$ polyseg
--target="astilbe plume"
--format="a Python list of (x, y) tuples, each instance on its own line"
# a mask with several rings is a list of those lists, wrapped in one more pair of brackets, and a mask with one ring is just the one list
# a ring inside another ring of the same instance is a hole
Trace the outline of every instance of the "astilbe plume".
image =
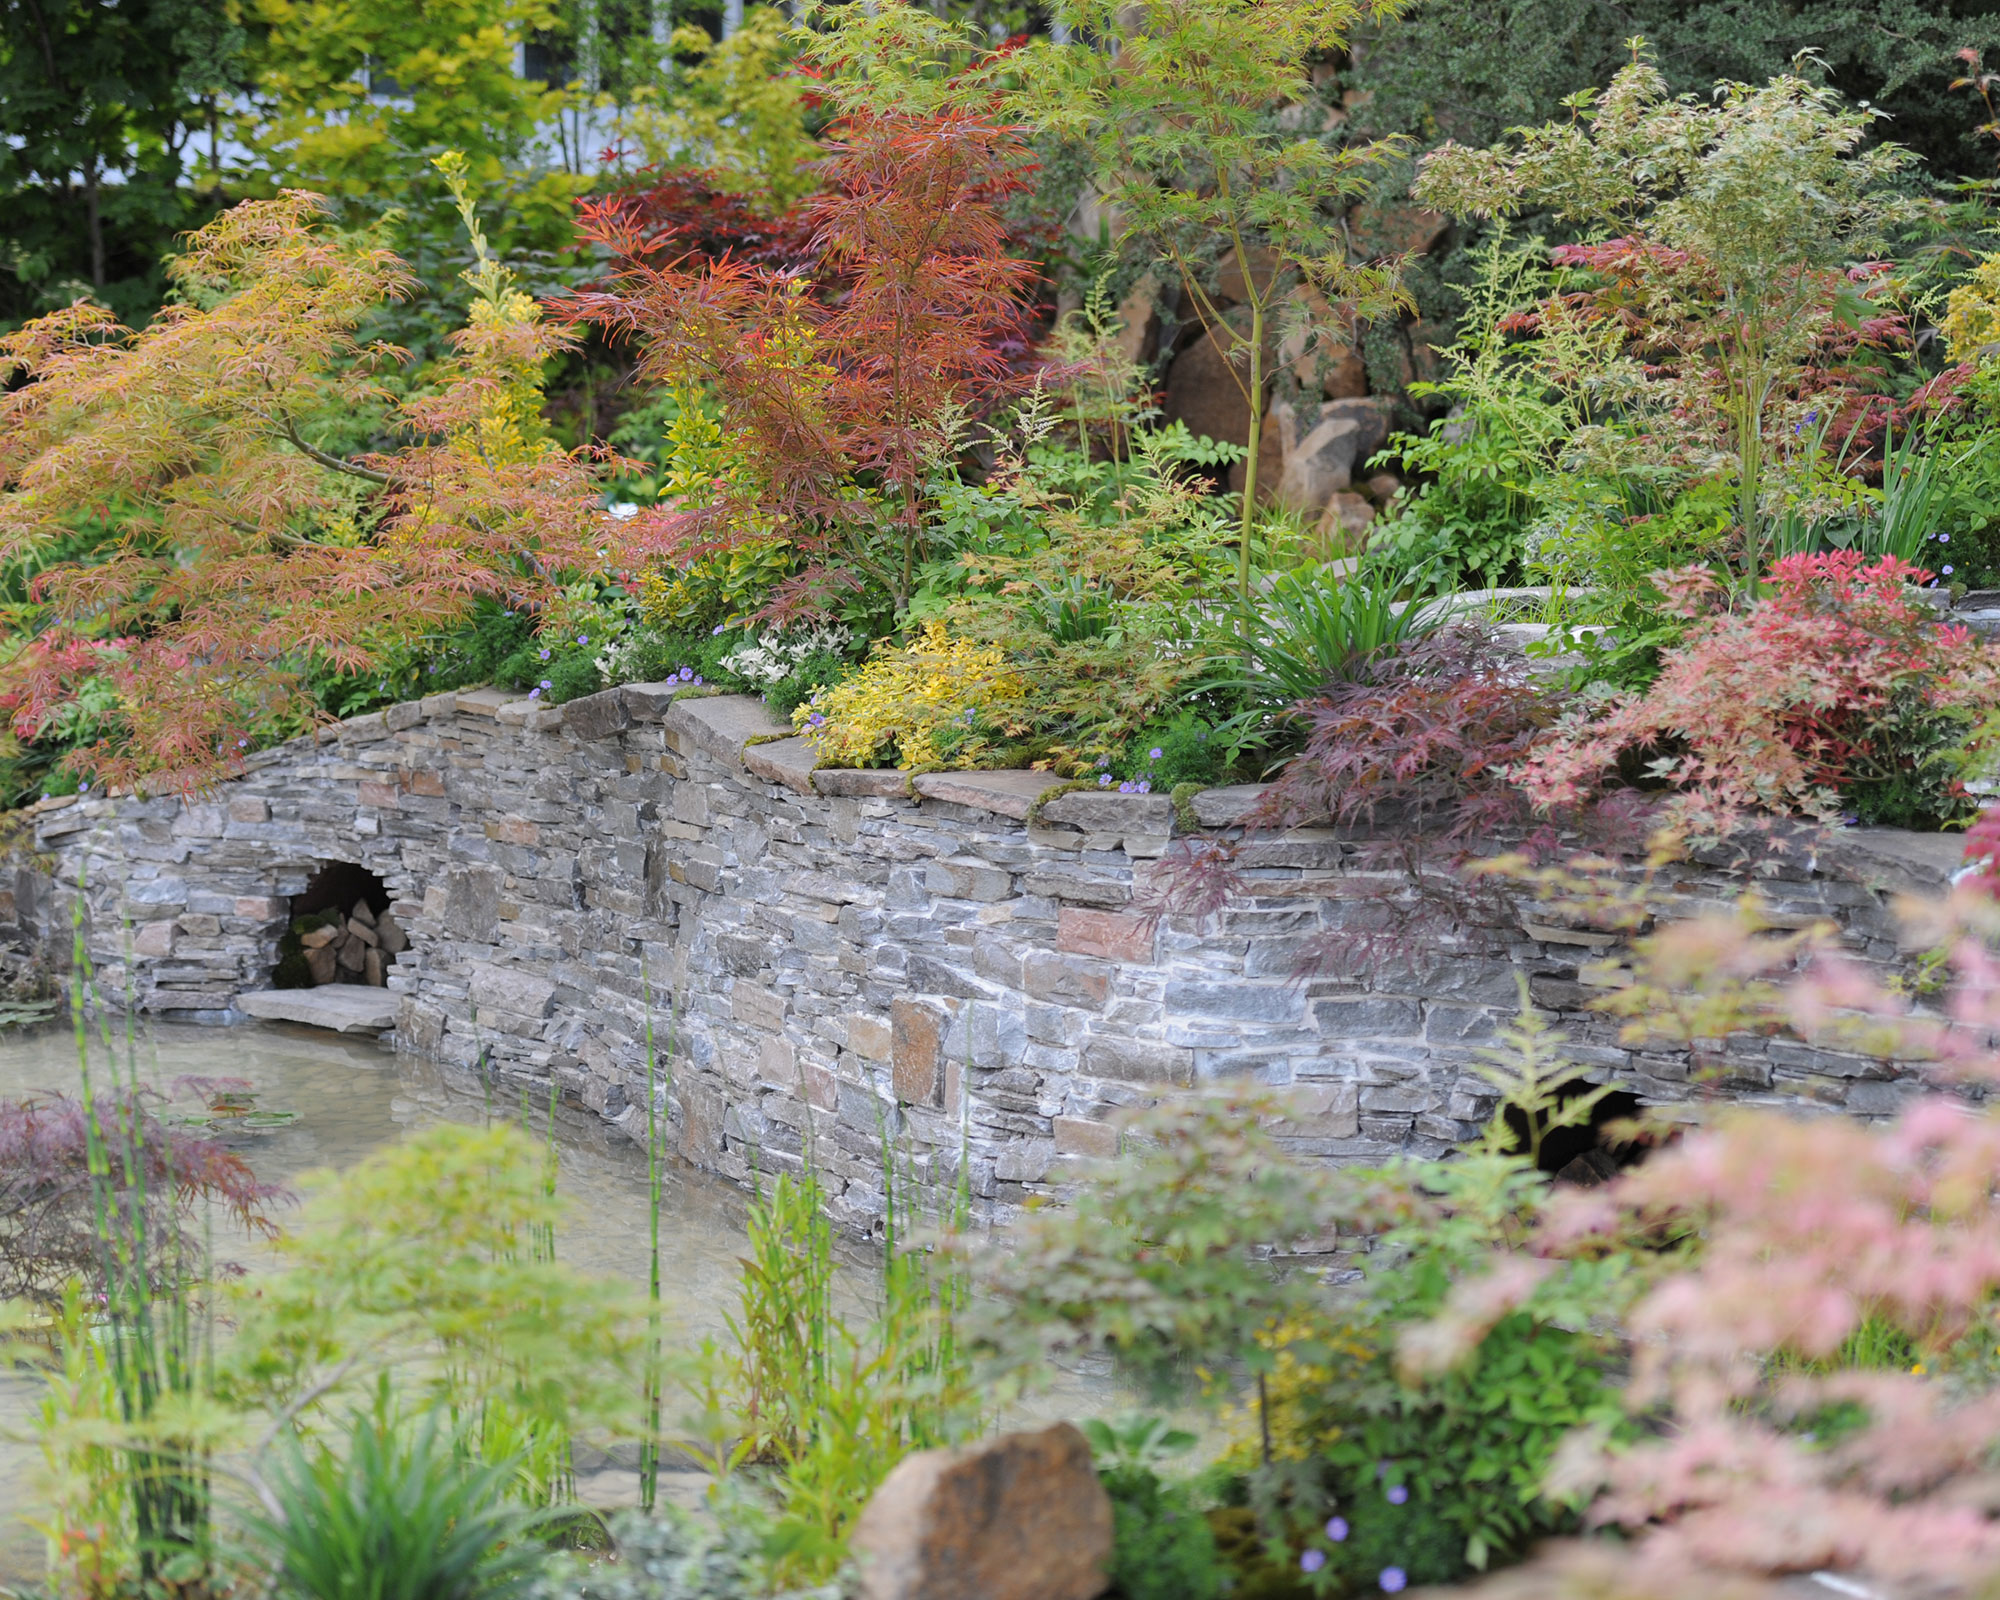
[[(1643, 693), (1624, 694), (1599, 715), (1577, 712), (1527, 755), (1516, 774), (1539, 807), (1577, 806), (1610, 782), (1627, 753), (1648, 756), (1648, 775), (1673, 789), (1665, 811), (1672, 820), (1696, 838), (1723, 837), (1756, 812), (1832, 819), (1840, 810), (1842, 785), (1893, 769), (1901, 756), (1886, 737), (1891, 710), (1909, 699), (1923, 716), (1962, 717), (1970, 724), (2000, 693), (2000, 656), (1959, 625), (1941, 624), (1909, 586), (1928, 575), (1893, 556), (1869, 564), (1858, 551), (1784, 557), (1771, 571), (1775, 594), (1742, 612), (1721, 612), (1698, 619), (1682, 645), (1666, 654), (1659, 678)], [(1656, 583), (1689, 611), (1716, 592), (1712, 576), (1695, 571), (1656, 575)]]
[[(105, 1262), (88, 1162), (88, 1113), (81, 1099), (61, 1094), (0, 1102), (0, 1300), (24, 1299), (49, 1308), (60, 1304), (66, 1283), (76, 1279), (96, 1290), (103, 1282)], [(131, 1128), (140, 1171), (129, 1174), (121, 1153), (113, 1152), (108, 1170), (112, 1205), (137, 1208), (140, 1193), (132, 1178), (143, 1177), (151, 1275), (161, 1289), (176, 1260), (193, 1272), (204, 1266), (202, 1245), (184, 1233), (199, 1203), (211, 1201), (245, 1230), (270, 1236), (276, 1232), (268, 1211), (284, 1191), (256, 1177), (242, 1157), (219, 1142), (164, 1123), (158, 1113), (159, 1097), (146, 1090), (99, 1095), (96, 1115), (110, 1138), (118, 1128)], [(181, 1086), (203, 1091), (241, 1087), (226, 1081), (188, 1081)]]
[(832, 131), (822, 189), (804, 205), (818, 264), (814, 276), (732, 255), (706, 260), (696, 251), (667, 261), (643, 214), (628, 204), (585, 211), (584, 233), (610, 249), (618, 262), (606, 287), (556, 303), (556, 314), (640, 342), (642, 372), (663, 384), (696, 386), (716, 399), (748, 470), (724, 475), (657, 515), (656, 535), (692, 556), (751, 538), (783, 537), (813, 563), (780, 599), (776, 613), (796, 609), (826, 584), (852, 581), (831, 568), (836, 557), (862, 566), (899, 596), (908, 594), (923, 541), (925, 482), (955, 447), (959, 421), (1011, 383), (1019, 360), (1031, 267), (1009, 257), (999, 200), (1018, 184), (1024, 155), (1014, 129), (964, 111), (930, 115), (855, 114)]
[[(533, 608), (554, 592), (555, 576), (607, 544), (588, 455), (560, 451), (539, 434), (537, 373), (571, 335), (542, 321), (530, 299), (495, 283), (424, 390), (395, 406), (372, 375), (404, 353), (356, 334), (365, 316), (414, 282), (394, 255), (327, 228), (318, 196), (293, 191), (230, 209), (200, 231), (168, 269), (182, 296), (137, 332), (83, 302), (0, 337), (0, 367), (13, 381), (0, 400), (0, 553), (35, 570), (31, 635), (0, 676), (0, 699), (21, 738), (36, 738), (94, 678), (111, 684), (118, 708), (115, 728), (72, 763), (111, 781), (192, 787), (228, 772), (260, 731), (310, 720), (301, 682), (311, 660), (349, 671), (372, 666), (376, 646), (452, 622), (477, 595)], [(330, 420), (382, 413), (405, 447), (349, 459), (321, 445)]]

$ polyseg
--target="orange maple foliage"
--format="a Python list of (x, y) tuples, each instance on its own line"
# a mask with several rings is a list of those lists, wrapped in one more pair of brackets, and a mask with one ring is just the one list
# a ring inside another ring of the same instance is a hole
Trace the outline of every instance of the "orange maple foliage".
[[(377, 379), (406, 354), (356, 333), (368, 313), (414, 287), (408, 268), (389, 251), (326, 226), (319, 196), (294, 191), (237, 206), (200, 231), (169, 268), (179, 299), (138, 332), (81, 302), (0, 338), (0, 515), (0, 560), (25, 560), (36, 570), (36, 630), (0, 655), (0, 700), (20, 737), (35, 738), (95, 679), (115, 694), (114, 732), (69, 759), (107, 782), (189, 790), (225, 774), (261, 736), (303, 726), (314, 715), (301, 685), (308, 664), (367, 671), (384, 645), (451, 624), (480, 596), (534, 609), (551, 597), (562, 573), (596, 565), (613, 532), (597, 501), (598, 453), (563, 451), (544, 436), (537, 414), (542, 363), (573, 342), (513, 286), (475, 233), (474, 312), (421, 393), (396, 400)], [(348, 458), (323, 445), (331, 425), (361, 414), (398, 447)]]

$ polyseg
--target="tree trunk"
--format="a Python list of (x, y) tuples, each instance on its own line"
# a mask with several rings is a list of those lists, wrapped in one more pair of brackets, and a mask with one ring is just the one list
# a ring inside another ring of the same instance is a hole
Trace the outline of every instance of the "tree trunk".
[(101, 291), (105, 285), (105, 252), (99, 200), (100, 180), (99, 158), (93, 154), (85, 169), (85, 193), (91, 264), (91, 278), (93, 286)]

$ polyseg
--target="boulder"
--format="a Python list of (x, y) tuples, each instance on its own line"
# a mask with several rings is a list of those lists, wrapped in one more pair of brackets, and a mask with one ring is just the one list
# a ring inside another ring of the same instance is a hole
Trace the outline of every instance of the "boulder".
[[(1247, 364), (1233, 371), (1212, 332), (1207, 332), (1176, 356), (1167, 373), (1162, 403), (1163, 420), (1184, 422), (1193, 434), (1241, 446), (1248, 442), (1250, 412), (1243, 385), (1247, 384)], [(1240, 347), (1241, 341), (1227, 339), (1228, 346)]]
[(1372, 399), (1348, 399), (1331, 401), (1322, 407), (1319, 422), (1321, 426), (1335, 420), (1352, 420), (1359, 428), (1354, 463), (1356, 468), (1365, 468), (1369, 460), (1386, 444), (1389, 431), (1387, 412), (1383, 403)]
[(1318, 525), (1320, 541), (1324, 547), (1354, 548), (1358, 544), (1375, 517), (1375, 508), (1367, 498), (1358, 494), (1343, 491), (1332, 495), (1327, 502)]
[(1283, 466), (1274, 491), (1279, 502), (1311, 519), (1316, 517), (1334, 495), (1349, 489), (1363, 437), (1362, 425), (1347, 415), (1325, 416), (1300, 438), (1289, 406), (1283, 409), (1282, 435), (1286, 433)]
[(1106, 1589), (1113, 1530), (1111, 1505), (1094, 1471), (1088, 1444), (1073, 1424), (1060, 1423), (1039, 1431), (1000, 1435), (963, 1449), (922, 1451), (904, 1460), (886, 1479), (856, 1523), (850, 1544), (859, 1569), (861, 1600), (1092, 1600)]

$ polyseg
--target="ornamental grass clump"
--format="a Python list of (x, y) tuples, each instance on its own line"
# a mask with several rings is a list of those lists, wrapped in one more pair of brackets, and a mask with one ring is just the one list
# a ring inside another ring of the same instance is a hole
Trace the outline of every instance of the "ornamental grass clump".
[(1979, 721), (2000, 695), (2000, 656), (1959, 625), (1941, 623), (1912, 585), (1929, 575), (1891, 556), (1870, 564), (1856, 552), (1785, 557), (1771, 572), (1774, 593), (1745, 610), (1714, 610), (1720, 585), (1702, 568), (1660, 575), (1655, 582), (1683, 614), (1695, 618), (1684, 643), (1664, 655), (1660, 676), (1647, 691), (1616, 695), (1599, 714), (1576, 713), (1528, 755), (1516, 771), (1530, 798), (1543, 807), (1579, 805), (1624, 772), (1668, 791), (1668, 818), (1693, 838), (1720, 838), (1758, 812), (1832, 820), (1849, 810), (1872, 822), (1939, 822), (1969, 810), (1962, 782), (1967, 742), (1983, 747)]

